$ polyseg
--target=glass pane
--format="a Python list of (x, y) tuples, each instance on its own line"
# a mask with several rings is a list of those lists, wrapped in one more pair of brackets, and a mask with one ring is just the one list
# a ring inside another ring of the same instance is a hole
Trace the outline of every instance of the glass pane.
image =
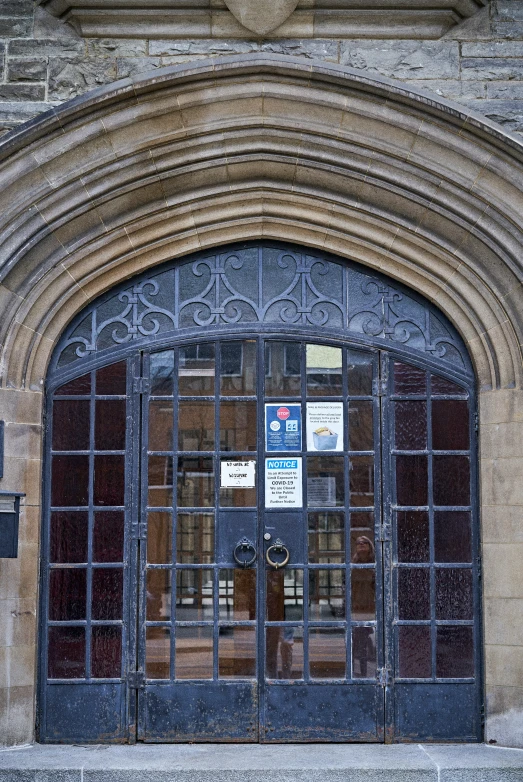
[(402, 455), (396, 457), (396, 479), (397, 505), (414, 506), (423, 506), (428, 504), (428, 464), (426, 456), (410, 456)]
[(434, 515), (435, 557), (435, 562), (462, 563), (468, 563), (472, 561), (471, 552), (471, 518), (469, 512), (436, 511)]
[(318, 344), (308, 344), (306, 348), (307, 392), (308, 396), (338, 396), (342, 394), (342, 349)]
[(178, 449), (182, 451), (214, 451), (215, 437), (214, 439), (215, 425), (214, 414), (215, 408), (214, 403), (201, 401), (191, 402), (180, 401), (179, 405), (178, 424)]
[(374, 456), (355, 456), (350, 459), (349, 469), (350, 501), (352, 507), (366, 507), (374, 505)]
[(373, 402), (369, 401), (360, 400), (358, 401), (353, 401), (349, 403), (349, 450), (356, 451), (370, 451), (374, 450), (373, 413)]
[(55, 400), (53, 404), (52, 447), (54, 451), (70, 451), (89, 450), (90, 426), (90, 402), (86, 400)]
[(215, 384), (215, 347), (213, 343), (205, 343), (182, 347), (179, 351), (179, 369), (178, 374), (179, 394), (190, 396), (214, 396)]
[(374, 627), (362, 627), (352, 626), (352, 660), (353, 678), (375, 678), (376, 674), (376, 635)]
[(374, 620), (376, 616), (375, 593), (376, 585), (375, 568), (358, 568), (351, 568), (351, 581), (352, 619), (356, 621), (361, 621)]
[(147, 562), (153, 564), (169, 564), (172, 560), (172, 518), (170, 513), (166, 512), (154, 512), (148, 514), (147, 531)]
[(256, 570), (222, 569), (219, 573), (219, 615), (221, 620), (228, 621), (247, 621), (256, 619)]
[(126, 395), (126, 373), (127, 369), (125, 361), (110, 365), (101, 369), (96, 372), (96, 395)]
[(146, 618), (150, 621), (156, 621), (169, 620), (171, 613), (171, 572), (167, 569), (147, 569), (146, 600)]
[(366, 563), (375, 561), (374, 533), (374, 514), (362, 512), (351, 513), (351, 528), (350, 537), (351, 561), (357, 563)]
[(51, 516), (50, 545), (50, 563), (81, 563), (87, 561), (88, 525), (88, 516), (86, 512), (53, 512)]
[(336, 457), (316, 456), (307, 458), (307, 494), (309, 507), (318, 507), (339, 506), (344, 505), (345, 496), (344, 489), (344, 457)]
[(280, 570), (268, 570), (266, 574), (267, 582), (266, 607), (267, 621), (286, 621), (301, 620), (303, 616), (303, 570), (288, 568)]
[(431, 648), (431, 634), (430, 627), (420, 626), (401, 626), (398, 628), (399, 638), (399, 676), (403, 678), (426, 678), (431, 677), (432, 673), (431, 662), (432, 657)]
[(98, 455), (94, 457), (94, 505), (119, 506), (124, 505), (125, 467), (125, 457), (114, 455)]
[(310, 563), (345, 563), (345, 522), (343, 513), (325, 512), (308, 514), (308, 555)]
[(61, 568), (51, 570), (49, 588), (49, 619), (53, 621), (65, 621), (84, 620), (86, 616), (86, 593), (87, 587), (86, 568), (79, 569)]
[(402, 568), (398, 570), (398, 613), (399, 619), (410, 620), (422, 620), (430, 618), (430, 573), (428, 568)]
[(177, 627), (175, 647), (176, 655), (176, 679), (212, 679), (213, 675), (213, 627)]
[(212, 458), (193, 458), (187, 457), (178, 459), (178, 472), (177, 483), (178, 507), (210, 507), (214, 505), (214, 475)]
[(256, 391), (256, 341), (246, 341), (244, 342), (226, 342), (221, 344), (221, 394), (225, 396), (230, 395), (254, 395)]
[(467, 450), (469, 446), (469, 425), (468, 402), (455, 400), (432, 400), (432, 424), (433, 450)]
[(177, 562), (189, 564), (208, 564), (214, 560), (214, 518), (213, 514), (187, 513), (180, 513), (177, 520)]
[(303, 627), (266, 627), (266, 678), (271, 679), (290, 679), (295, 680), (303, 678), (303, 665), (304, 661), (303, 648)]
[(95, 678), (120, 678), (121, 674), (122, 658), (122, 628), (117, 626), (92, 626), (91, 645), (91, 676)]
[(350, 396), (368, 396), (372, 395), (373, 370), (373, 361), (372, 357), (358, 351), (354, 351), (348, 350), (348, 391)]
[(124, 553), (124, 513), (119, 511), (104, 511), (94, 513), (93, 550), (93, 562), (122, 562)]
[(173, 396), (174, 380), (174, 351), (170, 350), (150, 355), (150, 380), (151, 394), (161, 396)]
[(437, 375), (431, 375), (431, 388), (433, 394), (458, 394), (463, 395), (467, 392), (460, 386), (447, 379)]
[(149, 403), (148, 436), (149, 440), (148, 447), (149, 451), (171, 451), (173, 448), (173, 401), (167, 400), (151, 400)]
[(86, 668), (85, 628), (81, 627), (50, 627), (48, 639), (48, 677), (52, 679), (62, 679), (85, 678)]
[(149, 506), (162, 507), (168, 507), (172, 505), (173, 497), (173, 458), (170, 456), (150, 456), (148, 466), (148, 502)]
[(280, 397), (297, 396), (301, 395), (301, 347), (300, 343), (267, 342), (265, 346), (265, 395), (271, 397), (275, 396)]
[(471, 620), (473, 615), (472, 580), (472, 573), (470, 569), (454, 568), (436, 568), (435, 572), (436, 578), (436, 619), (449, 620)]
[(77, 506), (87, 506), (88, 499), (89, 456), (53, 456), (52, 461), (52, 471), (51, 504), (56, 507)]
[(309, 620), (314, 621), (329, 621), (345, 619), (345, 571), (340, 569), (315, 569), (309, 571)]
[(146, 651), (145, 674), (148, 679), (170, 679), (170, 632), (169, 628), (163, 627), (146, 627)]
[(429, 540), (429, 517), (427, 512), (423, 511), (405, 511), (396, 513), (398, 558), (398, 562), (428, 562), (430, 559)]
[(96, 400), (95, 427), (95, 450), (124, 450), (126, 439), (126, 400)]
[(91, 391), (91, 374), (88, 373), (63, 385), (55, 391), (55, 395), (88, 395)]
[(466, 506), (470, 504), (470, 465), (469, 458), (465, 456), (444, 456), (438, 455), (433, 457), (434, 505), (439, 506)]
[(311, 678), (333, 678), (340, 679), (345, 678), (346, 670), (346, 634), (344, 629), (332, 628), (314, 628), (309, 630), (309, 669)]
[(213, 620), (213, 571), (200, 569), (184, 570), (178, 569), (176, 575), (176, 621), (188, 621)]
[(96, 620), (118, 620), (122, 619), (123, 613), (123, 570), (120, 568), (95, 568), (92, 574), (92, 618)]
[(256, 418), (257, 406), (255, 401), (250, 402), (244, 401), (222, 401), (220, 405), (220, 448), (224, 451), (251, 451), (256, 450), (257, 442), (256, 432), (257, 424)]
[(398, 362), (394, 362), (394, 393), (402, 395), (426, 395), (426, 373), (422, 370), (410, 365)]
[(218, 647), (219, 661), (219, 677), (223, 679), (252, 678), (256, 677), (256, 627), (222, 627), (219, 631), (219, 643)]
[(403, 401), (394, 403), (395, 441), (395, 448), (399, 450), (423, 450), (427, 448), (427, 403), (424, 401)]
[(460, 626), (441, 626), (437, 628), (436, 676), (442, 678), (465, 678), (474, 676), (473, 641), (473, 628)]

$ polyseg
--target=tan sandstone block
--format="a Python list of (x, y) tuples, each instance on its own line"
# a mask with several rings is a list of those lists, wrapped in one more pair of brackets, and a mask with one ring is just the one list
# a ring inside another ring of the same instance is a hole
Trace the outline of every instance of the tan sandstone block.
[(492, 685), (518, 687), (523, 688), (523, 666), (521, 662), (523, 658), (523, 646), (492, 646), (486, 645), (485, 652), (485, 674), (487, 684)]
[(485, 641), (487, 645), (497, 645), (523, 647), (523, 597), (510, 599), (489, 598), (485, 600), (485, 612), (484, 616), (485, 626)]
[(484, 591), (485, 598), (523, 598), (523, 544), (491, 543), (483, 545), (483, 557)]

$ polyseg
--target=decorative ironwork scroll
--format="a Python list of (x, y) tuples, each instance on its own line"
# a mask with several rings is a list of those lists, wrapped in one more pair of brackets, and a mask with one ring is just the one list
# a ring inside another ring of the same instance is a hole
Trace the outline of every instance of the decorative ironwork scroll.
[(468, 370), (469, 364), (465, 345), (451, 324), (428, 302), (384, 277), (369, 272), (357, 264), (334, 259), (328, 255), (267, 242), (211, 253), (201, 253), (183, 261), (177, 261), (121, 285), (113, 292), (97, 300), (69, 326), (60, 343), (55, 366), (60, 369), (109, 349), (132, 342), (136, 344), (182, 332), (241, 324), (299, 327), (318, 336), (325, 329), (381, 344), (394, 343), (437, 359), (454, 369)]

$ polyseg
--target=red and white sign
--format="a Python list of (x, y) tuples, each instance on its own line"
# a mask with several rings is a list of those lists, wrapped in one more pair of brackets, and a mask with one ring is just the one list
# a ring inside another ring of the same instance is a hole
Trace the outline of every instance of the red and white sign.
[(277, 411), (277, 416), (280, 420), (284, 420), (288, 419), (290, 415), (290, 410), (286, 407), (280, 407)]

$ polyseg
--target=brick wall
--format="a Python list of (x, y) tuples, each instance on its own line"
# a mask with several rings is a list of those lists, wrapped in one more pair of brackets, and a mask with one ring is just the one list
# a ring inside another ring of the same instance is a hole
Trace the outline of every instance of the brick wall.
[(0, 0), (0, 133), (5, 132), (50, 107), (117, 79), (164, 66), (214, 56), (264, 51), (330, 61), (397, 79), (474, 109), (505, 126), (508, 130), (523, 134), (523, 0), (492, 0), (490, 6), (451, 30), (445, 37), (437, 41), (391, 40), (276, 39), (259, 42), (251, 40), (134, 40), (82, 39), (69, 27), (34, 5), (34, 0)]

